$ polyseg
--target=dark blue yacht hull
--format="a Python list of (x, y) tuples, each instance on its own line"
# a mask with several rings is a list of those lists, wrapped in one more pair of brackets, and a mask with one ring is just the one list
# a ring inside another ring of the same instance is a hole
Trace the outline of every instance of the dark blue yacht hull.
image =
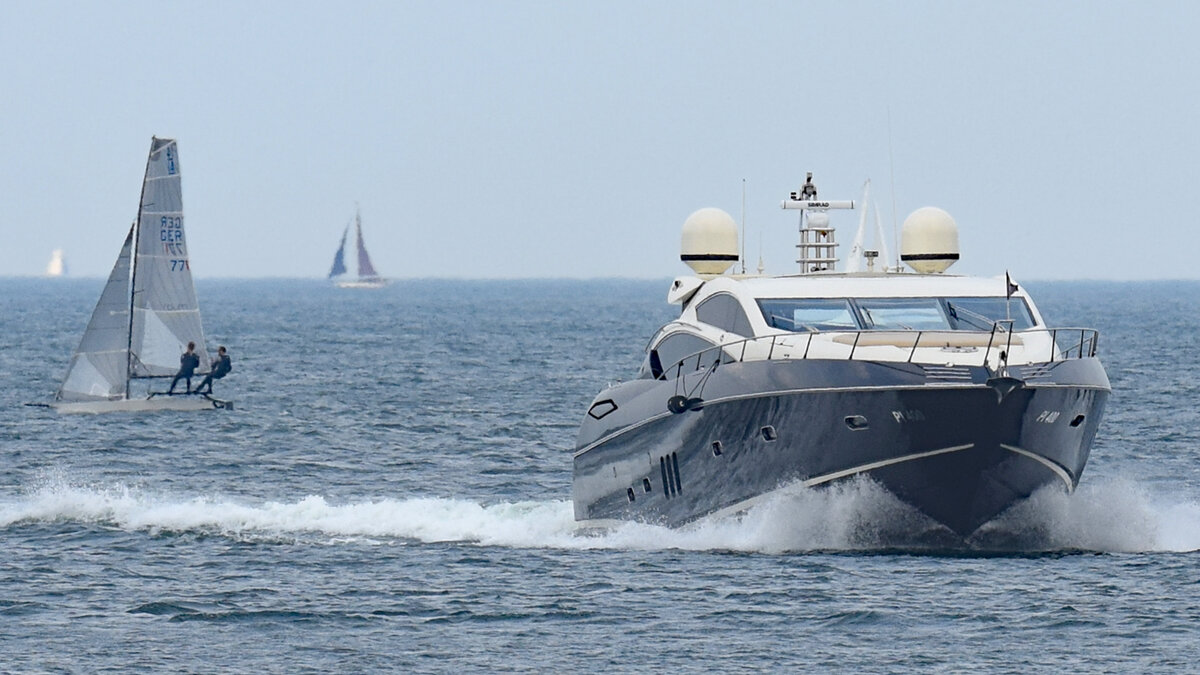
[(982, 367), (942, 367), (903, 363), (835, 360), (800, 360), (729, 363), (677, 379), (632, 381), (611, 387), (596, 398), (581, 428), (574, 458), (573, 496), (576, 520), (630, 520), (677, 526), (711, 514), (745, 509), (760, 497), (794, 482), (817, 487), (864, 474), (926, 515), (964, 537), (1047, 483), (1073, 490), (1081, 476), (1111, 388), (1104, 371), (1095, 357), (1014, 367), (1002, 378)]

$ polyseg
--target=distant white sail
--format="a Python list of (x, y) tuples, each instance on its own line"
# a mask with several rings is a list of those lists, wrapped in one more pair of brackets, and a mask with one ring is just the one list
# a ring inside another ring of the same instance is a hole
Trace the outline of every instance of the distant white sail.
[(856, 273), (861, 271), (861, 262), (863, 258), (865, 231), (869, 201), (869, 197), (870, 179), (864, 183), (862, 202), (862, 209), (860, 212), (860, 222), (848, 256), (845, 271), (849, 273)]
[(877, 205), (874, 205), (873, 211), (874, 211), (876, 230), (876, 242), (880, 252), (880, 260), (884, 261), (883, 262), (885, 272), (888, 264), (892, 259), (887, 244), (887, 238), (885, 235), (881, 215)]
[(64, 380), (55, 398), (60, 401), (73, 401), (123, 398), (127, 393), (129, 330), (129, 290), (131, 251), (134, 231), (131, 227), (78, 347), (73, 355)]
[(195, 342), (198, 354), (202, 354), (200, 372), (207, 372), (209, 367), (199, 308), (191, 273), (184, 229), (179, 156), (175, 140), (154, 138), (147, 164), (137, 225), (137, 239), (133, 278), (133, 311), (130, 368), (131, 377), (171, 376), (179, 369), (179, 357), (189, 341)]
[(65, 276), (67, 271), (64, 257), (64, 253), (62, 249), (56, 249), (52, 251), (51, 259), (48, 263), (45, 270), (46, 276), (53, 277), (58, 277)]
[(874, 244), (885, 271), (890, 258), (878, 205), (871, 200), (869, 191), (870, 187), (870, 179), (864, 185), (861, 203), (860, 221), (851, 248), (844, 271), (851, 273), (856, 273), (864, 271), (863, 263), (865, 259), (867, 226), (869, 213), (873, 213), (875, 224)]

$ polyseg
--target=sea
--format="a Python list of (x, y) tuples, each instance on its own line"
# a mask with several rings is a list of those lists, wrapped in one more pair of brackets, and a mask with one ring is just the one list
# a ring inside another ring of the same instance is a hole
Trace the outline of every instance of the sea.
[(234, 371), (214, 388), (233, 410), (66, 416), (23, 404), (51, 400), (101, 290), (103, 279), (6, 279), (0, 287), (0, 672), (351, 673), (1001, 672), (1180, 673), (1200, 668), (1200, 282), (1028, 282), (1027, 287), (1052, 325), (1095, 327), (1113, 391), (1079, 490), (1040, 492), (987, 527), (987, 536), (958, 544), (929, 540), (915, 515), (868, 480), (852, 480), (828, 489), (790, 488), (739, 517), (673, 530), (641, 524), (580, 531), (572, 518), (571, 471), (576, 429), (594, 395), (609, 382), (633, 377), (653, 330), (674, 316), (665, 280), (400, 280), (380, 290), (340, 290), (318, 280), (198, 280), (197, 285), (210, 350), (227, 345)]

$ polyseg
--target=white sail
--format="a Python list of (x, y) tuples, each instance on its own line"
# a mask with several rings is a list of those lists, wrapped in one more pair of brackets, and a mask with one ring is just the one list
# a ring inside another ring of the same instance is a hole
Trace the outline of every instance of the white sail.
[(883, 271), (887, 271), (886, 265), (890, 258), (878, 205), (871, 200), (869, 191), (870, 187), (870, 179), (864, 185), (859, 225), (854, 238), (844, 271), (851, 273), (856, 273), (864, 271), (863, 263), (865, 259), (868, 216), (873, 213), (875, 227), (874, 242), (878, 254), (878, 259), (883, 261)]
[(128, 349), (129, 343), (129, 290), (131, 251), (134, 231), (131, 227), (78, 347), (73, 355), (64, 380), (55, 398), (60, 401), (76, 401), (123, 398), (127, 392)]
[(876, 230), (876, 241), (880, 251), (880, 260), (883, 261), (884, 269), (886, 272), (888, 261), (892, 260), (888, 249), (887, 242), (879, 209), (875, 204), (874, 211)]
[(869, 209), (869, 197), (870, 179), (864, 183), (862, 202), (863, 207), (860, 213), (860, 222), (848, 256), (845, 271), (849, 273), (856, 273), (861, 271), (861, 263), (864, 251), (864, 240), (867, 217), (867, 213)]
[(175, 140), (154, 138), (147, 164), (136, 230), (136, 256), (133, 275), (131, 373), (133, 377), (170, 376), (179, 369), (179, 357), (189, 341), (195, 342), (197, 351), (201, 356), (201, 365), (197, 372), (207, 372), (209, 367), (199, 309), (191, 272), (184, 230), (179, 156)]
[(47, 277), (61, 277), (66, 275), (67, 271), (62, 249), (54, 249), (52, 253), (51, 259), (46, 266), (45, 273)]

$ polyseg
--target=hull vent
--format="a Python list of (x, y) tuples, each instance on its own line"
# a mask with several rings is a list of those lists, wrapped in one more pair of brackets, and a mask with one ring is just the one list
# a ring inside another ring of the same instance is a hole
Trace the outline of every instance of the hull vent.
[(970, 368), (962, 366), (945, 366), (921, 365), (925, 372), (927, 379), (950, 382), (963, 382), (968, 383), (972, 380)]
[(1051, 380), (1050, 373), (1053, 367), (1051, 364), (1040, 364), (1036, 365), (1019, 367), (1021, 378), (1027, 381), (1047, 381)]
[(681, 483), (679, 473), (679, 469), (676, 452), (669, 455), (660, 457), (660, 470), (664, 493), (668, 499), (678, 496), (681, 492)]

